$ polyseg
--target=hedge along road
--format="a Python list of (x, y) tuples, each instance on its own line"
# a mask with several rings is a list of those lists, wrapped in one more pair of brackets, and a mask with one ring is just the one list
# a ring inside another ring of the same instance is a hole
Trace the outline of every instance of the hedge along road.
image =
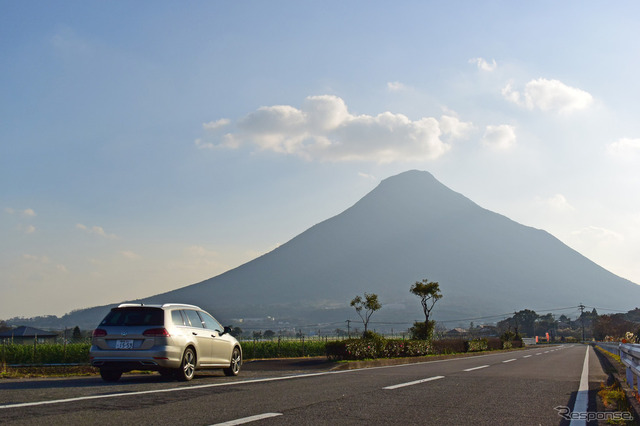
[(601, 381), (607, 378), (591, 348), (580, 345), (541, 348), (395, 366), (352, 370), (328, 371), (321, 367), (311, 372), (254, 370), (250, 367), (237, 378), (226, 378), (215, 373), (202, 374), (189, 383), (165, 382), (156, 375), (126, 377), (123, 381), (114, 385), (104, 384), (97, 377), (48, 380), (25, 380), (0, 382), (0, 421), (18, 424), (48, 423), (84, 424), (88, 422), (112, 424), (213, 424), (237, 421), (255, 421), (261, 424), (337, 423), (342, 424), (381, 423), (412, 424), (559, 424), (562, 420), (555, 408), (562, 405), (572, 408), (580, 386), (586, 351), (592, 351), (587, 370), (591, 404)]

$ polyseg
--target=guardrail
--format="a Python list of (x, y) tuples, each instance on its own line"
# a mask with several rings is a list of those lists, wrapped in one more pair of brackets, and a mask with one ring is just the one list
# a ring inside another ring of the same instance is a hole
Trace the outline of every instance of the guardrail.
[(620, 348), (620, 343), (616, 343), (610, 342), (612, 343), (602, 342), (595, 342), (595, 345), (598, 346), (603, 349), (618, 356), (620, 356), (620, 351), (619, 346)]
[[(626, 366), (626, 380), (632, 390), (640, 389), (640, 344), (619, 344), (621, 362)], [(637, 389), (634, 385), (638, 385)]]

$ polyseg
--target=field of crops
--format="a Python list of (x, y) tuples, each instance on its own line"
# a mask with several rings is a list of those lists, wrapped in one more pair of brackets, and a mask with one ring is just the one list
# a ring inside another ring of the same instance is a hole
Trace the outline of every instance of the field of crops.
[[(59, 364), (89, 364), (90, 343), (54, 344), (34, 344), (30, 345), (6, 343), (0, 345), (0, 363), (4, 365), (36, 365)], [(245, 359), (289, 357), (325, 356), (325, 340), (274, 340), (272, 341), (245, 341), (241, 342)]]
[[(286, 358), (316, 356), (328, 356), (335, 359), (355, 359), (418, 356), (429, 354), (437, 354), (500, 349), (516, 347), (513, 342), (501, 342), (499, 338), (466, 340), (458, 339), (435, 340), (430, 343), (423, 341), (406, 341), (398, 339), (377, 338), (372, 340), (366, 339), (352, 339), (333, 341), (325, 339), (299, 339), (249, 340), (241, 342), (245, 359)], [(33, 344), (29, 345), (8, 343), (0, 344), (0, 366), (67, 364), (89, 364), (89, 355), (90, 343), (48, 344)]]
[(68, 364), (85, 364), (89, 363), (89, 353), (90, 343), (73, 343), (69, 344), (40, 344), (34, 345), (12, 344), (4, 344), (0, 345), (0, 362), (6, 365), (17, 365)]
[(326, 355), (326, 342), (323, 340), (275, 340), (273, 341), (245, 341), (241, 342), (245, 359), (278, 358), (304, 357), (307, 356), (322, 356)]

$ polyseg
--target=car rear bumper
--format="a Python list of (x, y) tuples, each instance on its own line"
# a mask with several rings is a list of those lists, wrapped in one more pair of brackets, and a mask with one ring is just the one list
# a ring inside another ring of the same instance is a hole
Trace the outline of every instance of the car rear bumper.
[(180, 367), (182, 354), (178, 352), (173, 351), (171, 347), (156, 348), (156, 350), (145, 350), (141, 351), (129, 350), (102, 350), (94, 346), (90, 349), (90, 359), (91, 365), (99, 368), (116, 369), (125, 371), (136, 370), (157, 370), (165, 368), (176, 368)]

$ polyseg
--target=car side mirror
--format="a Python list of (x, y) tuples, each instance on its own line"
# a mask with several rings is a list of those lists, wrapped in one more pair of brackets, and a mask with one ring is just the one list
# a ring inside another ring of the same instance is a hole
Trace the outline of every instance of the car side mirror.
[(229, 326), (226, 326), (225, 325), (224, 330), (221, 334), (230, 334), (232, 330), (233, 329)]

